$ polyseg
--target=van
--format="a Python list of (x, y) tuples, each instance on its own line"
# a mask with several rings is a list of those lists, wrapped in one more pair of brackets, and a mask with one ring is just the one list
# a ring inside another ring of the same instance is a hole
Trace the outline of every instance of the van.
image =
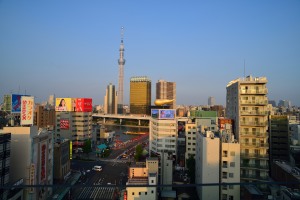
[(95, 171), (102, 171), (102, 166), (94, 166), (93, 169)]

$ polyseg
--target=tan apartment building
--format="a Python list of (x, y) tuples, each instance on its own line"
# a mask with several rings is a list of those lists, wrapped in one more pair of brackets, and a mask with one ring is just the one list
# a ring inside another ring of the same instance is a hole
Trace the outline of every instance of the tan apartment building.
[(235, 137), (240, 143), (241, 162), (241, 181), (247, 182), (262, 181), (268, 181), (269, 166), (268, 165), (269, 159), (268, 150), (269, 148), (267, 128), (268, 130), (268, 111), (267, 107), (268, 103), (267, 94), (268, 93), (267, 86), (267, 77), (257, 77), (247, 76), (247, 77), (234, 80), (228, 83), (227, 87), (226, 102), (226, 117), (234, 120), (234, 124), (233, 128)]

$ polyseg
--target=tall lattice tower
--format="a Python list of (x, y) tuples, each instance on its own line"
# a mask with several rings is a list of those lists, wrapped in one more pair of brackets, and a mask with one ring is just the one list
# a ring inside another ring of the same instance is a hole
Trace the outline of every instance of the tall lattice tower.
[(124, 31), (124, 27), (121, 27), (121, 42), (119, 52), (120, 50), (120, 56), (118, 60), (119, 68), (119, 75), (118, 92), (118, 106), (117, 110), (118, 114), (123, 114), (123, 98), (124, 76), (124, 67), (125, 63), (124, 54), (124, 48), (123, 39)]

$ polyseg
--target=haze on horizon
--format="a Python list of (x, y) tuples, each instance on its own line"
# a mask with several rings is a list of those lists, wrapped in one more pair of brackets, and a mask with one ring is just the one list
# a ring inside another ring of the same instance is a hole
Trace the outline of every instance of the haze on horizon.
[(268, 98), (277, 102), (281, 99), (290, 100), (292, 104), (300, 106), (300, 97), (298, 79), (300, 72), (300, 1), (221, 1), (205, 2), (191, 1), (187, 2), (166, 0), (145, 2), (133, 1), (55, 1), (0, 1), (0, 97), (2, 103), (4, 94), (29, 94), (36, 97), (36, 102), (48, 101), (49, 95), (53, 94), (57, 97), (93, 97), (93, 104), (103, 104), (106, 86), (111, 83), (118, 87), (118, 64), (121, 26), (125, 26), (124, 39), (125, 50), (124, 85), (124, 103), (129, 104), (129, 81), (132, 76), (148, 76), (152, 81), (152, 103), (155, 98), (155, 84), (160, 79), (177, 83), (177, 104), (194, 105), (206, 105), (209, 96), (215, 97), (217, 104), (225, 105), (226, 86), (230, 81), (244, 76), (244, 59), (246, 75), (257, 77), (265, 76), (268, 80)]

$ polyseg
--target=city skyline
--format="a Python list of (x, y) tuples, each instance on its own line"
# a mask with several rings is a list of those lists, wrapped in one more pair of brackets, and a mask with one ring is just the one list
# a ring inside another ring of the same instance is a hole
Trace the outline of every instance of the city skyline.
[(57, 97), (91, 97), (95, 105), (102, 104), (106, 88), (109, 83), (118, 84), (118, 66), (120, 39), (120, 28), (124, 27), (124, 41), (126, 65), (124, 69), (124, 104), (129, 104), (130, 78), (136, 76), (148, 76), (152, 83), (152, 105), (155, 97), (155, 83), (161, 79), (176, 83), (177, 105), (207, 105), (207, 97), (214, 96), (217, 104), (225, 105), (226, 93), (226, 85), (232, 80), (249, 75), (268, 78), (268, 99), (278, 103), (280, 99), (290, 100), (293, 105), (300, 106), (300, 98), (297, 80), (300, 69), (299, 65), (300, 61), (300, 1), (283, 1), (262, 2), (258, 1), (240, 2), (236, 1), (222, 2), (196, 2), (182, 3), (177, 1), (125, 2), (118, 1), (110, 2), (91, 1), (87, 2), (21, 2), (0, 1), (0, 25), (2, 32), (0, 38), (0, 65), (2, 70), (0, 74), (1, 100), (5, 94), (29, 94), (36, 97), (35, 102), (45, 102), (53, 93)]

